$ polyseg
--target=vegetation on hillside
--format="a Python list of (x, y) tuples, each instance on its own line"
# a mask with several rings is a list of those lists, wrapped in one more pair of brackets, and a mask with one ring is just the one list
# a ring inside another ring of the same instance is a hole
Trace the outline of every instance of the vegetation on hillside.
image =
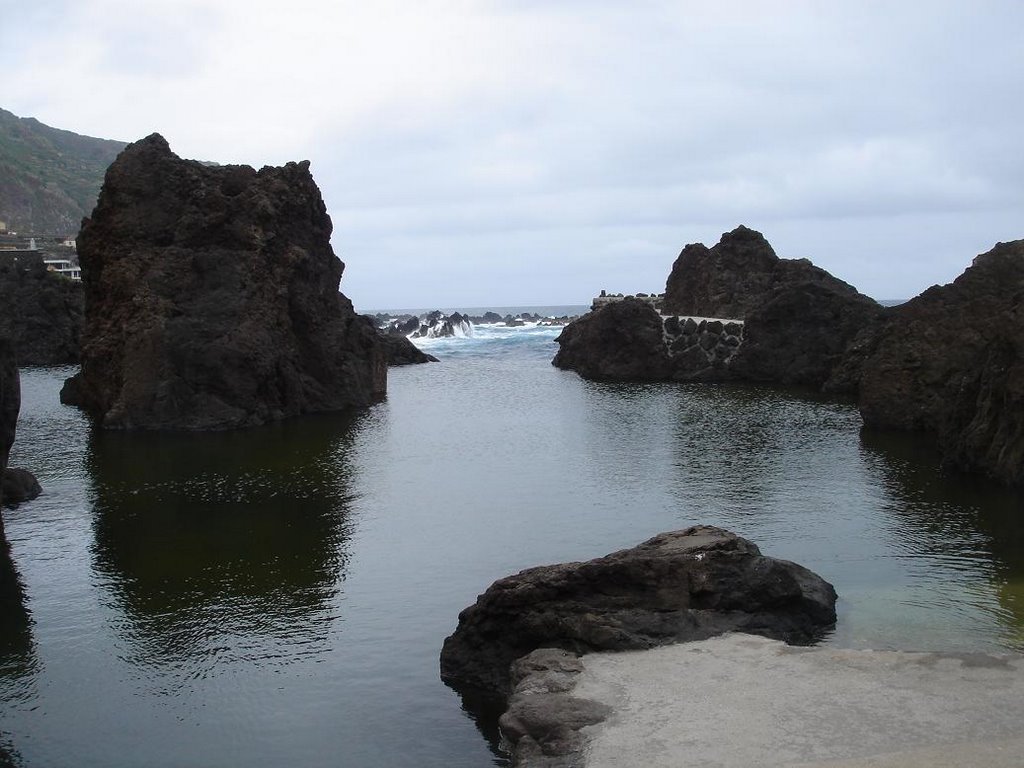
[(47, 126), (32, 118), (20, 118), (0, 108), (0, 219), (11, 230), (23, 233), (67, 235), (74, 236), (78, 231), (82, 218), (89, 215), (94, 207), (106, 168), (127, 143), (84, 136)]

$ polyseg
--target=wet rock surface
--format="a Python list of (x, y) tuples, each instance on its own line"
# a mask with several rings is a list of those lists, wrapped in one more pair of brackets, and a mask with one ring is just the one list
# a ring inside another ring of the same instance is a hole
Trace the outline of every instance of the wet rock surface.
[(754, 544), (721, 528), (699, 526), (659, 535), (633, 548), (590, 561), (537, 567), (497, 581), (460, 615), (457, 630), (445, 640), (440, 659), (441, 677), (453, 687), (478, 689), (505, 696), (510, 690), (510, 663), (538, 648), (553, 647), (576, 653), (604, 650), (642, 649), (675, 642), (705, 638), (729, 631), (741, 631), (794, 642), (811, 642), (835, 623), (835, 592), (830, 584), (800, 565), (763, 556)]
[(3, 489), (0, 493), (0, 499), (4, 505), (13, 505), (34, 499), (42, 493), (42, 488), (34, 475), (26, 469), (6, 467), (0, 475), (0, 485)]
[(77, 238), (87, 306), (80, 373), (66, 384), (61, 400), (80, 406), (106, 428), (210, 430), (254, 425), (303, 413), (342, 410), (366, 405), (385, 393), (387, 364), (383, 345), (371, 320), (356, 315), (349, 300), (337, 291), (344, 266), (330, 247), (331, 222), (306, 161), (257, 171), (247, 166), (209, 166), (174, 156), (164, 139), (155, 134), (127, 147), (108, 170), (97, 206)]

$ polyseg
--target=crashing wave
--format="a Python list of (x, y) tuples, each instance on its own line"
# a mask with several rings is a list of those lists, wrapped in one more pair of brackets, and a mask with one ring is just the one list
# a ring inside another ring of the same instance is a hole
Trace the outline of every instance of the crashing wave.
[(457, 312), (449, 316), (439, 311), (435, 310), (421, 319), (419, 326), (409, 334), (410, 338), (473, 337), (473, 326), (468, 317)]

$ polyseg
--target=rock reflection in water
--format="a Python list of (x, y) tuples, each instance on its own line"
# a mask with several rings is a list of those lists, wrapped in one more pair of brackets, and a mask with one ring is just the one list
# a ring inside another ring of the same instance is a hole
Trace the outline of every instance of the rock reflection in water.
[(121, 632), (129, 637), (130, 661), (142, 665), (162, 665), (180, 681), (225, 673), (234, 662), (282, 665), (326, 651), (331, 626), (338, 616), (337, 598), (348, 555), (352, 419), (323, 414), (251, 430), (198, 434), (94, 432), (89, 442), (87, 465), (92, 482), (94, 518), (94, 570), (123, 616)]
[(885, 507), (894, 524), (894, 539), (906, 542), (905, 547), (914, 554), (942, 561), (951, 569), (982, 576), (992, 590), (997, 604), (991, 612), (1004, 628), (1003, 643), (1024, 652), (1024, 491), (1003, 487), (983, 478), (955, 472), (935, 471), (939, 461), (938, 452), (929, 438), (915, 434), (864, 429), (859, 437), (865, 460), (884, 477)]
[[(33, 701), (35, 688), (35, 674), (39, 668), (31, 628), (31, 617), (26, 606), (26, 599), (21, 580), (12, 559), (8, 543), (0, 537), (0, 676), (3, 680), (4, 696), (10, 701), (16, 701), (20, 705)], [(4, 747), (0, 741), (0, 765), (3, 764)]]

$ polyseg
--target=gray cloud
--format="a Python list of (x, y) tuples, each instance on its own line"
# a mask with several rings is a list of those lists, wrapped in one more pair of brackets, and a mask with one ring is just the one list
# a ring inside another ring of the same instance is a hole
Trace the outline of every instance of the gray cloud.
[[(1024, 202), (1024, 154), (1019, 151), (1024, 75), (1024, 6), (1014, 2), (910, 4), (639, 3), (388, 1), (373, 4), (223, 0), (215, 6), (157, 0), (140, 9), (124, 0), (84, 0), (67, 9), (45, 41), (0, 54), (14, 111), (81, 132), (130, 139), (160, 129), (182, 155), (255, 165), (309, 157), (335, 223), (335, 246), (348, 264), (343, 289), (362, 307), (584, 302), (594, 290), (659, 290), (681, 245), (698, 240), (710, 243), (740, 222), (761, 229), (782, 256), (806, 256), (879, 298), (905, 296), (950, 279), (997, 240), (1022, 237), (1019, 213)], [(17, 21), (3, 32), (6, 42), (26, 39)], [(98, 13), (119, 21), (95, 27), (82, 21)], [(58, 3), (40, 5), (52, 18)]]

